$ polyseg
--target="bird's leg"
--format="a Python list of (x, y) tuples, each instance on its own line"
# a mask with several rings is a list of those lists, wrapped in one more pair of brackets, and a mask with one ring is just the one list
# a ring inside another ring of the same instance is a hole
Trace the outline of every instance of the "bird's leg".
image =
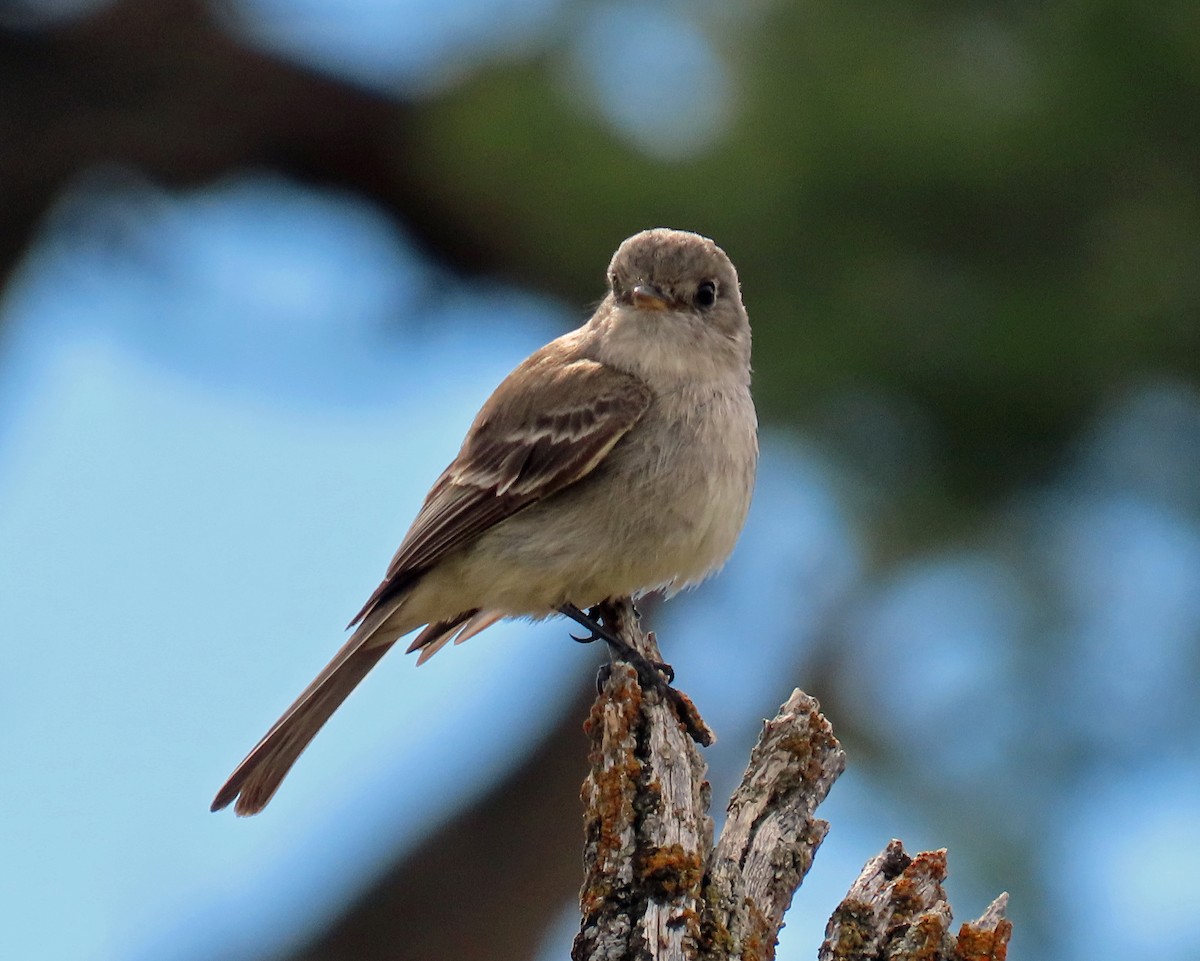
[(576, 643), (587, 644), (602, 639), (611, 644), (624, 644), (615, 635), (605, 630), (600, 621), (599, 606), (589, 608), (586, 614), (574, 605), (567, 604), (560, 608), (560, 612), (588, 628), (591, 633), (587, 636), (569, 635)]
[[(585, 644), (602, 639), (611, 644), (626, 646), (623, 642), (603, 626), (604, 616), (602, 610), (602, 605), (596, 605), (588, 609), (586, 614), (582, 612), (574, 605), (567, 604), (560, 611), (585, 626), (592, 632), (589, 636), (583, 637), (572, 634), (568, 635), (578, 643)], [(630, 607), (636, 620), (641, 620), (641, 614), (631, 600)]]
[(571, 634), (571, 638), (579, 643), (590, 643), (596, 640), (603, 640), (620, 656), (627, 659), (630, 654), (637, 654), (629, 645), (601, 623), (599, 610), (595, 606), (585, 613), (574, 604), (566, 603), (559, 608), (560, 612), (587, 629), (591, 634), (583, 637)]
[(598, 608), (592, 608), (586, 614), (574, 604), (566, 603), (559, 608), (560, 612), (578, 623), (590, 632), (590, 636), (582, 637), (571, 634), (572, 639), (580, 643), (590, 643), (596, 640), (604, 640), (617, 657), (634, 666), (642, 680), (656, 683), (653, 679), (665, 676), (668, 686), (674, 679), (674, 672), (669, 664), (650, 661), (600, 622)]

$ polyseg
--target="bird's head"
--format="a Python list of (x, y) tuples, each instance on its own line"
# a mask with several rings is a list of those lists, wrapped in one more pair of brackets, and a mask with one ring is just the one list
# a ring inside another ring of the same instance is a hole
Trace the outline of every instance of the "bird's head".
[(651, 365), (659, 374), (678, 368), (701, 376), (708, 365), (726, 368), (731, 362), (749, 368), (750, 328), (740, 291), (737, 273), (724, 251), (709, 239), (693, 233), (656, 227), (636, 234), (620, 244), (608, 268), (608, 293), (592, 323), (601, 327), (614, 361), (629, 360), (631, 354), (642, 354), (642, 364), (628, 364), (631, 368)]

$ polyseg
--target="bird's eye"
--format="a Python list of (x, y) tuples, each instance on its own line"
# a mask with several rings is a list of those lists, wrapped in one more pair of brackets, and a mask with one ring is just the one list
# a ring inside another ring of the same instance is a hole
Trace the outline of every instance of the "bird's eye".
[(695, 301), (697, 305), (703, 308), (711, 307), (715, 302), (717, 295), (717, 291), (716, 282), (709, 280), (704, 280), (698, 287), (695, 297)]

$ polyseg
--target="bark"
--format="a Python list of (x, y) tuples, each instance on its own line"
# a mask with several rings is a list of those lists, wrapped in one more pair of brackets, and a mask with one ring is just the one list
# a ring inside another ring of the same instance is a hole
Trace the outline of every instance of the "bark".
[(947, 873), (945, 849), (908, 856), (899, 840), (893, 840), (882, 853), (868, 862), (831, 918), (818, 957), (820, 961), (855, 961), (873, 959), (927, 961), (1004, 961), (1013, 924), (1005, 918), (1008, 894), (998, 896), (979, 919), (962, 925), (956, 937), (951, 931), (951, 909), (942, 885)]
[[(615, 662), (588, 719), (590, 772), (581, 791), (585, 807), (585, 880), (580, 896), (582, 923), (572, 951), (572, 961), (715, 961), (772, 959), (783, 919), (829, 826), (814, 813), (845, 766), (845, 755), (815, 700), (797, 689), (765, 725), (741, 782), (730, 801), (725, 826), (714, 846), (706, 767), (697, 744), (712, 736), (686, 696), (641, 683), (634, 667)], [(941, 885), (946, 875), (945, 851), (908, 856), (898, 840), (869, 862), (829, 922), (820, 961), (936, 961), (1004, 961), (1012, 925), (1004, 917), (1007, 895), (1000, 895), (980, 920), (963, 925), (957, 936), (950, 932), (951, 910)], [(653, 635), (641, 631), (628, 601), (605, 606), (604, 622), (650, 661), (661, 660)]]

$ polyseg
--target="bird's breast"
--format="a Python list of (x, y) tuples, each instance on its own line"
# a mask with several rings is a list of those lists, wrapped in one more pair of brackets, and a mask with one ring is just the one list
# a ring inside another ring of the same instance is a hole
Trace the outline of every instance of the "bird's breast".
[(473, 597), (470, 606), (538, 616), (552, 612), (566, 601), (585, 608), (607, 598), (664, 588), (672, 592), (701, 581), (724, 563), (734, 546), (748, 510), (757, 461), (756, 419), (747, 388), (723, 391), (692, 388), (659, 395), (640, 420), (588, 477), (519, 512), (482, 535), (473, 549), (462, 551), (432, 577), (446, 592)]
[(736, 389), (686, 388), (659, 396), (633, 433), (615, 449), (608, 473), (627, 479), (617, 516), (611, 518), (640, 577), (639, 589), (665, 587), (674, 591), (702, 580), (722, 565), (732, 551), (748, 511), (757, 465), (757, 422), (748, 389), (738, 384)]

